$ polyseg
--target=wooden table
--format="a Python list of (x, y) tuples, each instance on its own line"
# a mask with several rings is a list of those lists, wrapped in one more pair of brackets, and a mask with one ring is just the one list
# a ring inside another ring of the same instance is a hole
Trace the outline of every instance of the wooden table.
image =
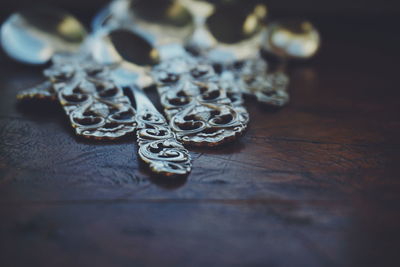
[[(29, 105), (18, 105), (15, 100), (16, 93), (41, 81), (41, 68), (31, 68), (14, 63), (1, 54), (0, 89), (0, 266), (267, 266), (399, 266), (400, 172), (400, 118), (399, 61), (393, 57), (398, 48), (398, 31), (394, 26), (385, 32), (381, 26), (390, 21), (386, 17), (342, 19), (316, 17), (315, 21), (323, 34), (323, 47), (316, 60), (291, 67), (291, 102), (289, 106), (277, 111), (265, 109), (250, 98), (247, 102), (251, 117), (251, 124), (245, 136), (237, 142), (218, 149), (193, 149), (194, 169), (188, 179), (170, 180), (153, 178), (139, 165), (133, 136), (118, 142), (95, 143), (75, 137), (61, 108), (54, 104), (33, 103)], [(390, 34), (392, 29), (397, 35)]]

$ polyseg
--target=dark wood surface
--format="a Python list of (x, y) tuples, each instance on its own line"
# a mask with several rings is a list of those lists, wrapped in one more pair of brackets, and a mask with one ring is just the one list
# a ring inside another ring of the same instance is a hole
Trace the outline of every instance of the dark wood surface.
[(0, 55), (0, 266), (257, 266), (399, 266), (400, 214), (400, 98), (397, 51), (399, 38), (391, 33), (396, 27), (382, 28), (392, 20), (388, 17), (349, 19), (331, 18), (314, 19), (323, 34), (323, 47), (318, 57), (306, 64), (296, 64), (290, 70), (292, 81), (290, 91), (293, 99), (288, 107), (277, 111), (265, 109), (250, 98), (247, 103), (251, 116), (251, 124), (245, 136), (240, 141), (215, 150), (193, 149), (194, 170), (187, 179), (167, 180), (152, 177), (139, 165), (133, 136), (118, 142), (97, 143), (75, 138), (62, 111), (57, 105), (37, 103), (18, 105), (15, 100), (16, 93), (41, 81), (41, 69), (22, 66)]

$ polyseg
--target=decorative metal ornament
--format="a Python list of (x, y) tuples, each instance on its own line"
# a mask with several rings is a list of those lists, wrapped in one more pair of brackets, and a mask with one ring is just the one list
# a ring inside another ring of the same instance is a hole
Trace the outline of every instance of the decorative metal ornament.
[[(289, 99), (288, 89), (289, 78), (282, 72), (270, 72), (267, 64), (262, 58), (259, 51), (266, 34), (266, 29), (262, 22), (267, 12), (266, 7), (261, 4), (255, 5), (253, 10), (248, 14), (243, 21), (242, 29), (238, 28), (236, 35), (240, 35), (243, 37), (235, 42), (231, 42), (227, 43), (218, 39), (212, 32), (213, 25), (209, 25), (210, 19), (212, 21), (222, 15), (224, 19), (232, 19), (232, 17), (221, 5), (218, 9), (210, 3), (200, 1), (188, 0), (181, 0), (192, 12), (195, 19), (195, 31), (186, 43), (190, 50), (194, 51), (198, 58), (213, 65), (218, 65), (220, 70), (219, 73), (220, 84), (225, 88), (228, 94), (232, 96), (233, 102), (236, 108), (244, 110), (242, 94), (244, 93), (256, 96), (259, 102), (269, 105), (281, 107), (288, 103)], [(226, 3), (232, 8), (232, 3)], [(204, 12), (193, 12), (197, 10), (201, 10)]]
[(162, 115), (147, 105), (143, 109), (143, 103), (138, 105), (139, 113), (132, 107), (129, 98), (124, 95), (122, 88), (116, 85), (110, 78), (110, 73), (109, 69), (95, 63), (89, 58), (83, 58), (76, 55), (55, 55), (53, 59), (53, 65), (44, 71), (47, 81), (34, 88), (23, 91), (16, 97), (21, 100), (34, 98), (43, 99), (59, 100), (70, 120), (71, 124), (75, 129), (76, 134), (87, 138), (102, 139), (116, 139), (136, 130), (139, 148), (139, 156), (147, 164), (154, 173), (167, 176), (182, 175), (187, 174), (191, 171), (190, 154), (181, 144), (176, 141), (175, 136), (171, 131)]
[(185, 149), (181, 143), (177, 142), (175, 135), (171, 130), (167, 123), (161, 114), (152, 110), (141, 110), (136, 116), (136, 120), (138, 124), (137, 129), (137, 139), (139, 146), (139, 155), (150, 167), (153, 172), (168, 176), (177, 175), (183, 175), (188, 174), (191, 170), (191, 160), (189, 152)]
[[(289, 79), (285, 73), (281, 71), (269, 72), (267, 62), (259, 58), (245, 59), (241, 64), (230, 64), (224, 66), (227, 71), (233, 73), (233, 81), (237, 88), (236, 90), (246, 94), (251, 94), (255, 96), (259, 102), (271, 106), (280, 107), (284, 106), (289, 102), (290, 98), (288, 91)], [(237, 99), (240, 99), (239, 95)]]
[[(233, 141), (244, 132), (247, 126), (249, 116), (245, 108), (239, 107), (237, 101), (234, 106), (230, 98), (233, 94), (228, 94), (225, 87), (220, 83), (220, 79), (211, 65), (200, 58), (194, 57), (188, 53), (182, 45), (185, 36), (189, 35), (193, 30), (193, 21), (189, 20), (180, 26), (174, 23), (170, 24), (163, 24), (159, 21), (172, 21), (169, 12), (163, 13), (161, 20), (150, 18), (141, 13), (141, 9), (136, 9), (138, 2), (130, 1), (114, 1), (106, 12), (99, 15), (96, 25), (106, 31), (118, 31), (121, 37), (123, 30), (145, 40), (150, 40), (150, 44), (159, 56), (159, 63), (150, 71), (156, 83), (163, 107), (172, 129), (175, 133), (178, 140), (185, 144), (196, 146), (214, 146)], [(190, 18), (191, 14), (180, 5), (180, 10)], [(178, 2), (170, 1), (172, 3), (179, 4)], [(143, 5), (148, 3), (139, 2)]]
[(219, 83), (219, 78), (215, 73), (211, 65), (203, 64), (196, 59), (189, 57), (179, 57), (164, 61), (153, 69), (153, 75), (156, 81), (159, 94), (161, 99), (161, 103), (170, 122), (171, 127), (176, 134), (179, 140), (186, 144), (198, 146), (216, 146), (234, 140), (243, 133), (246, 128), (249, 116), (246, 110), (237, 108), (232, 103), (225, 90)]
[(278, 56), (282, 59), (287, 60), (292, 59), (303, 60), (311, 58), (317, 53), (321, 45), (321, 40), (319, 32), (313, 24), (307, 20), (291, 19), (284, 19), (286, 20), (276, 21), (269, 23), (266, 30), (265, 37), (262, 42), (263, 48), (273, 54)]
[[(118, 49), (123, 45), (130, 45), (129, 40), (133, 37), (131, 32), (118, 29), (117, 31), (105, 31), (99, 32), (95, 41), (97, 48), (104, 48), (101, 53), (94, 53), (94, 57), (100, 61), (106, 59), (111, 60), (111, 79), (118, 85), (123, 87), (132, 94), (135, 100), (137, 113), (136, 120), (138, 124), (137, 140), (139, 145), (139, 155), (149, 165), (153, 172), (159, 173), (167, 176), (188, 174), (191, 170), (191, 159), (189, 153), (177, 139), (162, 114), (158, 112), (154, 105), (142, 90), (152, 79), (147, 72), (148, 68), (137, 65), (128, 61), (125, 53), (120, 54)], [(108, 54), (107, 51), (113, 51)]]
[[(44, 10), (40, 13), (34, 12), (16, 13), (8, 19), (1, 30), (2, 44), (8, 54), (16, 60), (32, 64), (43, 64), (51, 58), (52, 66), (44, 71), (47, 80), (39, 85), (18, 94), (17, 99), (42, 99), (59, 100), (77, 135), (87, 138), (113, 140), (129, 134), (135, 131), (139, 147), (138, 154), (154, 173), (166, 176), (185, 175), (191, 171), (191, 156), (181, 143), (197, 146), (215, 146), (233, 141), (245, 132), (249, 119), (249, 115), (244, 105), (243, 93), (256, 96), (259, 102), (272, 106), (282, 107), (289, 102), (288, 86), (289, 80), (282, 67), (275, 71), (271, 71), (259, 52), (261, 48), (280, 57), (282, 65), (290, 58), (308, 59), (317, 52), (320, 44), (319, 33), (311, 23), (303, 21), (273, 23), (268, 27), (263, 23), (268, 11), (263, 4), (255, 4), (253, 10), (242, 11), (234, 8), (235, 2), (228, 1), (223, 4), (213, 5), (208, 2), (195, 0), (171, 0), (160, 3), (155, 13), (153, 6), (155, 2), (147, 0), (116, 0), (98, 14), (93, 22), (94, 33), (87, 37), (85, 28), (75, 18), (58, 10)], [(156, 84), (168, 122), (154, 106), (141, 89), (153, 82)], [(135, 61), (131, 51), (149, 57), (158, 63), (148, 74), (150, 67)], [(123, 88), (131, 91), (136, 101), (136, 110), (132, 107), (130, 99), (124, 95)], [(65, 32), (61, 30), (66, 21), (75, 30)], [(147, 50), (143, 54), (130, 45), (146, 46)], [(230, 37), (220, 30), (225, 23), (229, 26)], [(14, 45), (20, 39), (28, 40), (21, 45)], [(110, 68), (98, 63), (109, 64)]]
[(136, 128), (135, 116), (136, 112), (132, 107), (129, 100), (124, 94), (122, 89), (114, 84), (109, 78), (109, 73), (107, 69), (88, 58), (77, 55), (62, 55), (60, 54), (53, 57), (52, 62), (52, 66), (44, 71), (44, 74), (48, 80), (36, 87), (20, 92), (17, 97), (18, 99), (35, 98), (43, 98), (58, 99), (69, 119), (72, 127), (74, 128), (77, 135), (87, 138), (102, 139), (115, 139), (133, 132)]

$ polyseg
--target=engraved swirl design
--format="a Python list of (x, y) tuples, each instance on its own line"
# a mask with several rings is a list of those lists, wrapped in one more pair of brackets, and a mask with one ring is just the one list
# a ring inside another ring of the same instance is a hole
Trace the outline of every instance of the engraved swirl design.
[(194, 58), (188, 57), (180, 57), (165, 61), (153, 69), (153, 75), (158, 85), (158, 90), (165, 113), (169, 119), (172, 130), (176, 133), (178, 140), (186, 144), (198, 146), (216, 146), (234, 140), (243, 133), (246, 128), (248, 119), (248, 115), (246, 109), (235, 109), (224, 88), (219, 85), (219, 78), (215, 73), (211, 65), (203, 63)]
[(139, 155), (143, 161), (147, 163), (152, 171), (159, 174), (167, 176), (182, 175), (188, 174), (191, 170), (191, 158), (189, 152), (176, 140), (175, 135), (170, 129), (164, 118), (157, 112), (150, 110), (139, 111), (136, 116), (137, 126), (137, 139), (139, 146)]
[(271, 72), (268, 69), (268, 64), (260, 58), (252, 58), (244, 61), (239, 64), (237, 63), (224, 66), (226, 73), (231, 73), (230, 79), (230, 83), (235, 85), (230, 88), (236, 88), (235, 93), (240, 92), (256, 96), (257, 100), (262, 103), (270, 106), (279, 107), (285, 106), (289, 102), (290, 98), (288, 91), (289, 79), (287, 75), (281, 71)]
[(129, 99), (123, 93), (122, 88), (118, 87), (108, 78), (109, 74), (106, 68), (95, 63), (90, 58), (83, 58), (77, 55), (58, 55), (53, 58), (53, 65), (44, 71), (44, 74), (48, 80), (34, 88), (23, 91), (17, 95), (17, 99), (36, 98), (43, 98), (58, 99), (64, 109), (70, 120), (71, 126), (74, 127), (76, 134), (87, 138), (102, 139), (115, 139), (131, 133), (135, 130), (136, 126), (135, 118), (136, 112), (131, 106)]

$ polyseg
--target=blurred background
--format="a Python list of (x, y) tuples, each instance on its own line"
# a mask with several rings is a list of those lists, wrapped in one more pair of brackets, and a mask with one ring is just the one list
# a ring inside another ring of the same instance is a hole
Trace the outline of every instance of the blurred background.
[[(272, 11), (278, 15), (281, 14), (302, 14), (313, 15), (311, 14), (328, 15), (340, 14), (347, 15), (370, 15), (374, 16), (381, 15), (395, 15), (400, 13), (399, 5), (398, 1), (392, 0), (377, 1), (369, 0), (354, 0), (350, 1), (346, 0), (325, 1), (317, 0), (259, 0), (257, 1), (267, 3)], [(3, 17), (6, 14), (21, 8), (39, 4), (56, 5), (65, 8), (69, 8), (75, 12), (89, 12), (93, 11), (98, 7), (107, 3), (107, 0), (34, 0), (1, 0), (0, 3), (1, 8), (0, 13)], [(245, 4), (254, 0), (240, 0), (237, 2), (242, 2)], [(209, 0), (213, 2), (222, 2), (225, 0)]]
[[(339, 38), (354, 41), (353, 35), (359, 36), (357, 42), (362, 43), (368, 41), (372, 38), (385, 40), (386, 45), (394, 48), (400, 39), (397, 23), (400, 13), (399, 2), (395, 0), (374, 1), (372, 0), (354, 0), (350, 1), (346, 0), (325, 1), (315, 0), (207, 0), (214, 3), (232, 2), (236, 2), (240, 3), (239, 7), (253, 6), (255, 2), (259, 2), (267, 4), (268, 8), (268, 19), (273, 20), (285, 18), (304, 18), (309, 20), (315, 24), (321, 33), (323, 41), (334, 41)], [(91, 20), (98, 10), (109, 2), (109, 0), (0, 0), (0, 24), (13, 12), (24, 9), (28, 9), (34, 6), (49, 6), (62, 8), (67, 10), (77, 17), (88, 26)], [(4, 57), (0, 57), (0, 60), (4, 60)], [(0, 55), (4, 55), (1, 50)]]
[[(357, 17), (361, 16), (374, 17), (378, 17), (395, 16), (400, 14), (399, 2), (395, 0), (374, 1), (372, 0), (353, 0), (351, 1), (345, 0), (325, 1), (315, 0), (235, 0), (244, 5), (254, 2), (262, 2), (267, 4), (270, 8), (271, 16), (291, 16), (295, 15), (308, 16), (344, 16)], [(4, 16), (16, 10), (41, 4), (66, 8), (78, 15), (80, 13), (88, 14), (96, 11), (98, 7), (106, 4), (109, 0), (34, 0), (0, 0), (0, 15), (4, 20)], [(223, 2), (228, 0), (209, 0), (212, 2)]]

